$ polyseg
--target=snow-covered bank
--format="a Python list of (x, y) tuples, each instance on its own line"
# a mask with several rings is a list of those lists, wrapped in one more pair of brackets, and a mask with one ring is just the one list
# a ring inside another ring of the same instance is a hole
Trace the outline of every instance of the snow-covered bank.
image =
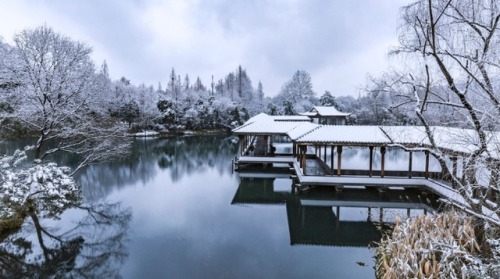
[(160, 135), (160, 133), (155, 131), (142, 131), (140, 132), (139, 132), (132, 134), (132, 136), (137, 137), (156, 137)]

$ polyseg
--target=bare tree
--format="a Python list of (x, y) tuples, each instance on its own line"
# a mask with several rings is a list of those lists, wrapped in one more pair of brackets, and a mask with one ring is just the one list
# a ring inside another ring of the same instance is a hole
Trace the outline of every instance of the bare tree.
[[(384, 81), (386, 90), (397, 95), (399, 102), (394, 107), (405, 106), (413, 108), (418, 119), (425, 128), (431, 147), (427, 149), (439, 162), (444, 170), (470, 206), (470, 212), (480, 218), (474, 229), (479, 242), (484, 245), (484, 220), (495, 221), (484, 214), (485, 207), (495, 212), (500, 208), (499, 203), (491, 202), (492, 193), (496, 195), (499, 191), (498, 147), (492, 146), (491, 142), (499, 133), (500, 102), (499, 57), (500, 37), (498, 25), (500, 18), (498, 2), (494, 0), (461, 1), (457, 0), (419, 0), (403, 8), (400, 30), (400, 44), (391, 54), (405, 54), (406, 58), (410, 57), (408, 69), (396, 73)], [(451, 154), (438, 147), (435, 139), (440, 136), (434, 132), (430, 125), (458, 125), (471, 130), (472, 134), (457, 135), (457, 141), (467, 145), (470, 151), (465, 154)], [(453, 171), (449, 164), (449, 158), (462, 157), (463, 169), (461, 174)], [(436, 111), (444, 111), (454, 115), (455, 123), (436, 121)], [(491, 183), (484, 183), (488, 177)]]
[[(127, 150), (127, 141), (123, 139), (125, 128), (110, 121), (98, 107), (103, 104), (95, 103), (99, 94), (109, 92), (100, 87), (105, 83), (99, 82), (99, 76), (95, 72), (95, 68), (90, 56), (92, 49), (81, 42), (76, 42), (46, 26), (42, 26), (32, 30), (25, 30), (14, 36), (16, 58), (19, 65), (18, 70), (18, 82), (22, 85), (14, 92), (17, 102), (14, 103), (14, 109), (17, 119), (39, 135), (35, 148), (35, 159), (43, 159), (46, 155), (59, 151), (66, 151), (81, 155), (83, 160), (83, 166), (118, 155)], [(49, 148), (45, 146), (48, 141), (55, 142), (55, 148)]]

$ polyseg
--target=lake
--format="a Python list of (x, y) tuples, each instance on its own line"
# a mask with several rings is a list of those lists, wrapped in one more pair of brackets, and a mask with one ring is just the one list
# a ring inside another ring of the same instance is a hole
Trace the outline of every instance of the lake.
[[(81, 278), (284, 278), (374, 278), (374, 242), (380, 239), (382, 230), (394, 221), (396, 215), (415, 215), (430, 212), (437, 206), (434, 200), (427, 202), (419, 192), (412, 190), (381, 193), (375, 190), (346, 190), (339, 193), (330, 188), (319, 188), (304, 192), (293, 190), (291, 179), (281, 176), (264, 178), (242, 177), (232, 172), (231, 161), (237, 153), (238, 143), (236, 138), (225, 136), (202, 136), (164, 139), (134, 139), (132, 154), (128, 159), (89, 167), (78, 173), (76, 179), (81, 185), (86, 207), (68, 209), (57, 220), (41, 215), (38, 219), (28, 218), (20, 231), (10, 236), (0, 244), (0, 255), (4, 260), (1, 265), (3, 276), (15, 274)], [(5, 144), (4, 150), (12, 150), (17, 143)], [(384, 210), (376, 207), (381, 204), (388, 205)], [(366, 156), (353, 156), (355, 161)], [(60, 157), (65, 163), (72, 161)], [(356, 165), (354, 160), (346, 163)]]

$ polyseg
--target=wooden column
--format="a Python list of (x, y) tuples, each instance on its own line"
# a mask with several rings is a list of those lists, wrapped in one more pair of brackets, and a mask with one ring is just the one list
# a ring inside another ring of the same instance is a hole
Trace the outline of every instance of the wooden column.
[(334, 164), (334, 147), (332, 144), (331, 149), (331, 154), (330, 163), (331, 173), (333, 176)]
[(298, 158), (297, 158), (299, 162), (299, 167), (302, 168), (303, 158), (304, 160), (302, 153), (302, 145), (298, 145), (297, 147), (297, 151), (299, 152)]
[(324, 160), (323, 160), (325, 163), (326, 164), (327, 147), (328, 146), (324, 145), (324, 156), (323, 154)]
[(385, 158), (386, 148), (385, 146), (381, 146), (380, 150), (381, 154), (381, 175), (382, 179), (384, 177), (385, 167)]
[(266, 135), (264, 137), (265, 144), (264, 155), (267, 156), (268, 154), (268, 139), (269, 137), (270, 136)]
[(467, 168), (466, 164), (466, 161), (464, 157), (462, 157), (462, 175), (461, 180), (463, 184), (465, 180), (466, 166)]
[[(457, 160), (458, 162), (458, 157), (454, 156), (453, 155), (450, 159), (452, 160), (452, 173), (455, 179), (456, 178), (457, 178), (458, 169), (458, 165)], [(457, 186), (454, 179), (452, 179), (452, 187), (455, 189)]]
[(492, 201), (497, 203), (498, 205), (498, 197), (499, 199), (498, 193), (496, 189), (498, 189), (497, 185), (500, 178), (497, 171), (494, 170), (496, 169), (500, 169), (500, 163), (498, 163), (492, 160), (490, 163), (494, 166), (490, 174), (489, 188), (488, 191), (488, 198)]
[(296, 153), (297, 155), (296, 150), (296, 144), (294, 143), (292, 143), (292, 154), (293, 158), (296, 158)]
[(302, 162), (303, 175), (307, 175), (306, 172), (307, 166), (306, 168), (307, 157), (306, 159), (307, 148), (307, 144), (306, 146), (302, 146), (303, 154), (302, 158), (303, 164)]
[(429, 151), (425, 151), (425, 157), (426, 155), (425, 162), (425, 179), (428, 179), (429, 177), (429, 153), (430, 155)]
[(369, 146), (370, 151), (368, 152), (370, 152), (369, 156), (370, 154), (369, 165), (369, 177), (372, 177), (373, 169), (373, 154), (374, 146)]
[(412, 178), (412, 159), (413, 155), (412, 157), (413, 152), (411, 150), (409, 153), (409, 160), (408, 173), (408, 177), (411, 178)]
[(244, 143), (243, 144), (244, 136), (242, 135), (238, 135), (239, 141), (240, 153), (239, 151), (240, 156), (243, 155)]
[(337, 162), (338, 160), (337, 175), (340, 176), (341, 176), (341, 162), (342, 146), (340, 145), (338, 146), (337, 147)]
[(321, 146), (318, 146), (318, 159), (321, 160), (322, 150)]

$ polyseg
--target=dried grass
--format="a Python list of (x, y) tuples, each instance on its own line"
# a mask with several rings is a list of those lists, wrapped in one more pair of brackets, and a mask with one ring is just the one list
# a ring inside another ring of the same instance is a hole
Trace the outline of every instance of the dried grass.
[(485, 264), (481, 258), (481, 251), (474, 234), (473, 219), (460, 212), (451, 211), (445, 213), (441, 213), (431, 216), (421, 216), (409, 219), (403, 222), (397, 217), (395, 226), (392, 234), (382, 240), (381, 244), (377, 249), (377, 256), (376, 274), (378, 278), (388, 279), (403, 278), (471, 278), (475, 277), (488, 278), (495, 278), (498, 273), (498, 264)]

